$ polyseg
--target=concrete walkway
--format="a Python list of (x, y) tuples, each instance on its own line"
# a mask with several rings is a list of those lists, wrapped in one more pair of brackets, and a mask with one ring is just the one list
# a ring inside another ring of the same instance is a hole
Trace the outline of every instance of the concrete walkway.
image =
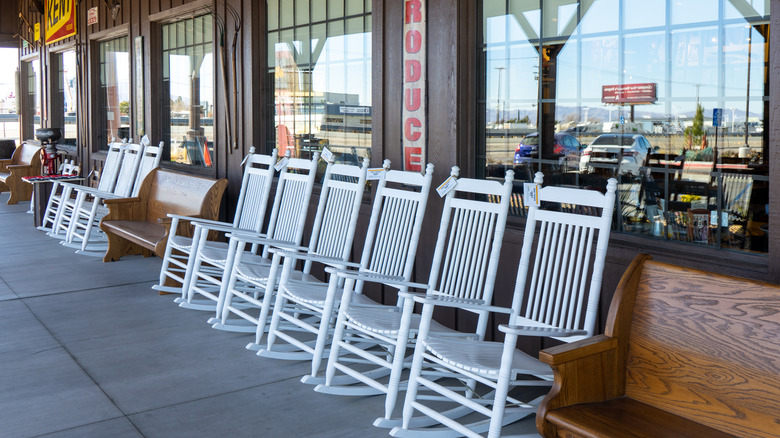
[[(33, 227), (33, 216), (25, 213), (28, 205), (7, 206), (8, 193), (0, 194), (0, 417), (0, 437), (263, 437), (360, 437), (387, 436), (388, 430), (372, 427), (372, 421), (382, 413), (383, 397), (346, 398), (320, 394), (298, 380), (307, 370), (309, 364), (260, 358), (243, 348), (252, 336), (212, 330), (206, 322), (210, 314), (176, 307), (171, 295), (161, 296), (149, 288), (158, 280), (160, 259), (129, 256), (118, 262), (103, 263), (101, 259), (77, 254)], [(509, 428), (513, 434), (535, 432), (532, 416)]]

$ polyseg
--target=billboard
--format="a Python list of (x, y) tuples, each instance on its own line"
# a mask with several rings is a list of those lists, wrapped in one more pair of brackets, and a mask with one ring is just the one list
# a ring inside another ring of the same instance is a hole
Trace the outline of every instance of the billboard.
[(602, 103), (613, 104), (647, 104), (654, 103), (657, 99), (657, 83), (641, 83), (638, 84), (606, 85), (602, 86)]
[(76, 34), (76, 17), (75, 8), (76, 0), (46, 0), (45, 13), (45, 44), (50, 44)]

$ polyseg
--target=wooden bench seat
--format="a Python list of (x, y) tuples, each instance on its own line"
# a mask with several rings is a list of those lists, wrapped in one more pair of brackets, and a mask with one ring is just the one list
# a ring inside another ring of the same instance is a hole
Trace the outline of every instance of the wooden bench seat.
[(655, 262), (639, 255), (629, 267), (613, 298), (604, 334), (582, 341), (543, 350), (539, 358), (553, 368), (555, 381), (551, 391), (539, 406), (536, 420), (539, 433), (548, 437), (780, 437), (780, 286)]
[[(166, 216), (171, 213), (212, 220), (218, 219), (220, 203), (227, 184), (227, 179), (216, 180), (157, 168), (148, 174), (143, 182), (137, 197), (104, 200), (110, 211), (101, 221), (100, 227), (107, 235), (109, 244), (103, 261), (118, 260), (122, 255), (131, 254), (156, 255), (163, 257), (172, 220)], [(190, 224), (185, 221), (179, 223), (179, 234), (186, 235)]]
[(11, 158), (0, 160), (0, 192), (10, 191), (10, 196), (6, 204), (11, 205), (17, 204), (20, 201), (30, 201), (33, 189), (32, 185), (23, 181), (21, 177), (32, 176), (37, 176), (41, 174), (41, 146), (30, 143), (24, 143), (15, 149)]

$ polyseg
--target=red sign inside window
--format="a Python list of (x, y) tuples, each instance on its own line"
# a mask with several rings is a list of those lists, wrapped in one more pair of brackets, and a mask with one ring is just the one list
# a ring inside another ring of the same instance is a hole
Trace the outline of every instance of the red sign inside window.
[(640, 84), (606, 85), (602, 87), (602, 102), (616, 104), (647, 104), (654, 103), (657, 99), (657, 83), (642, 83)]

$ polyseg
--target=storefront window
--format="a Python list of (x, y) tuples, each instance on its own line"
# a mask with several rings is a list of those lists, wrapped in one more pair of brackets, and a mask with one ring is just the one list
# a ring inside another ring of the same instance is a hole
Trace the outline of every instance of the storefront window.
[(37, 58), (33, 60), (24, 62), (25, 88), (23, 92), (25, 100), (25, 112), (23, 122), (24, 124), (22, 132), (26, 139), (34, 139), (34, 130), (41, 128), (42, 113), (40, 87), (41, 80), (40, 60)]
[(371, 2), (361, 0), (293, 1), (267, 0), (268, 7), (269, 83), (274, 84), (274, 97), (272, 102), (273, 126), (268, 126), (275, 134), (272, 147), (278, 148), (281, 155), (289, 148), (295, 156), (308, 157), (312, 153), (326, 147), (337, 155), (339, 160), (358, 164), (363, 156), (370, 156), (372, 115), (371, 102)]
[(63, 119), (63, 138), (61, 142), (73, 145), (76, 145), (78, 135), (77, 122), (77, 80), (76, 57), (75, 51), (71, 51), (64, 52), (58, 56), (58, 72), (57, 83), (60, 101), (62, 105), (61, 110)]
[[(544, 171), (546, 183), (604, 190), (609, 176), (619, 179), (616, 231), (658, 239), (762, 253), (767, 251), (768, 193), (768, 133), (763, 129), (768, 119), (768, 2), (744, 2), (737, 8), (728, 0), (685, 2), (666, 0), (483, 0), (480, 73), (483, 85), (478, 96), (483, 129), (477, 155), (479, 169), (489, 178), (501, 177), (506, 169), (513, 168), (518, 180), (529, 180), (535, 171)], [(512, 211), (522, 216), (523, 207)], [(518, 206), (522, 188), (518, 185)]]
[(19, 53), (18, 49), (0, 48), (0, 138), (9, 139), (19, 139), (19, 121), (17, 113), (17, 102), (19, 66), (18, 61)]
[(114, 138), (123, 139), (130, 139), (130, 67), (127, 37), (121, 37), (99, 43), (99, 58), (100, 86), (99, 95), (97, 145), (100, 150), (105, 150)]
[(161, 113), (165, 119), (163, 125), (163, 141), (171, 148), (164, 151), (165, 159), (175, 163), (208, 168), (213, 167), (214, 149), (214, 65), (212, 29), (212, 15), (205, 15), (162, 26), (163, 106)]

